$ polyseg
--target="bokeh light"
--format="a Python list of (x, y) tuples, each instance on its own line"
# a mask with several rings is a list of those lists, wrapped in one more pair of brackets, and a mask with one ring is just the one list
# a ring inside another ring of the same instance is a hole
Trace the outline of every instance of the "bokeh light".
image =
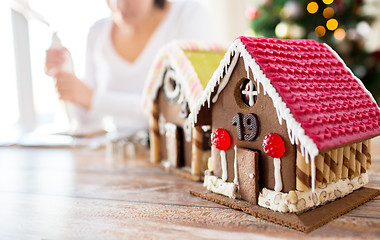
[(338, 21), (335, 19), (329, 19), (326, 24), (327, 28), (328, 29), (332, 31), (336, 29), (338, 26)]
[(334, 33), (334, 37), (338, 40), (343, 40), (345, 37), (346, 33), (344, 29), (340, 28), (339, 28), (335, 30)]
[(312, 14), (316, 13), (317, 12), (319, 7), (317, 3), (315, 2), (310, 2), (307, 6), (307, 11)]
[(333, 18), (334, 13), (334, 9), (332, 7), (328, 7), (326, 8), (325, 8), (323, 12), (323, 16), (327, 19), (331, 18), (332, 16)]
[(245, 14), (246, 18), (250, 20), (256, 19), (258, 16), (258, 9), (254, 7), (250, 7), (246, 9)]
[(280, 22), (276, 27), (275, 29), (275, 33), (278, 38), (288, 38), (289, 34), (289, 28), (290, 28), (289, 24), (288, 24), (284, 22)]
[(334, 0), (323, 0), (323, 2), (327, 5), (328, 5), (334, 2)]
[(318, 37), (323, 37), (325, 35), (326, 31), (325, 27), (323, 26), (319, 26), (315, 28), (315, 32)]

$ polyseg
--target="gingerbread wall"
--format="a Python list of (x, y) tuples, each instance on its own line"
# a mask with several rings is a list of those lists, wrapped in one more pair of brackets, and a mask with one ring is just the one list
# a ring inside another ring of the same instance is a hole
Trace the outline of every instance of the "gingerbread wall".
[[(283, 185), (283, 192), (287, 192), (296, 188), (296, 147), (291, 144), (289, 140), (285, 121), (280, 126), (272, 100), (268, 95), (263, 95), (263, 90), (260, 84), (260, 93), (257, 97), (256, 104), (252, 107), (248, 107), (240, 108), (234, 97), (235, 87), (241, 79), (246, 78), (247, 74), (244, 67), (243, 59), (239, 58), (228, 84), (220, 94), (216, 103), (212, 107), (212, 131), (218, 128), (223, 128), (228, 131), (231, 137), (231, 146), (226, 151), (228, 175), (227, 182), (232, 182), (234, 177), (234, 146), (242, 147), (260, 151), (259, 168), (259, 182), (260, 188), (267, 187), (265, 188), (274, 189), (274, 173), (273, 158), (267, 156), (264, 152), (262, 146), (264, 137), (269, 133), (273, 132), (279, 134), (282, 138), (285, 144), (285, 153), (281, 158), (281, 173)], [(232, 120), (236, 113), (242, 113), (244, 116), (249, 113), (253, 113), (257, 115), (259, 129), (258, 136), (254, 141), (239, 141), (237, 137), (237, 127), (232, 125)], [(213, 166), (214, 174), (220, 178), (222, 175), (220, 156), (220, 152), (212, 145)], [(253, 80), (252, 74), (250, 72), (250, 79)]]
[[(163, 92), (162, 87), (158, 93), (158, 114), (163, 115), (166, 121), (174, 124), (183, 128), (186, 119), (180, 118), (180, 113), (182, 108), (182, 104), (172, 104), (168, 102)], [(182, 157), (184, 158), (183, 161), (184, 166), (191, 167), (192, 147), (191, 141), (187, 143), (183, 132), (182, 137), (182, 143), (184, 147), (184, 153)], [(167, 159), (167, 155), (166, 139), (165, 135), (160, 135), (160, 160)]]

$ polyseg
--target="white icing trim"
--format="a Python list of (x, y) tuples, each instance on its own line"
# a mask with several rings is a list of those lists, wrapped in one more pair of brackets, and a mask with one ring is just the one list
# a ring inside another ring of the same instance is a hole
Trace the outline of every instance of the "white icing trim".
[(193, 125), (197, 122), (197, 117), (200, 110), (202, 106), (204, 106), (207, 100), (208, 106), (209, 108), (210, 106), (210, 102), (211, 94), (214, 92), (216, 84), (219, 84), (221, 79), (223, 78), (225, 69), (227, 69), (230, 64), (230, 58), (235, 55), (235, 52), (231, 49), (234, 47), (230, 47), (225, 54), (224, 58), (221, 60), (220, 64), (217, 69), (213, 74), (202, 95), (190, 110), (190, 113), (189, 118), (191, 121)]
[(225, 151), (221, 150), (220, 153), (221, 160), (222, 172), (222, 180), (225, 181), (227, 180), (228, 176), (227, 166), (226, 155)]
[(274, 166), (274, 170), (275, 184), (274, 189), (276, 192), (280, 192), (282, 189), (283, 188), (281, 176), (281, 162), (280, 158), (274, 158), (273, 160)]
[(368, 174), (364, 173), (359, 176), (352, 179), (347, 178), (338, 180), (337, 182), (334, 182), (327, 185), (325, 184), (316, 188), (314, 192), (310, 190), (304, 191), (291, 191), (288, 193), (277, 192), (266, 188), (263, 188), (259, 195), (258, 201), (258, 205), (275, 211), (284, 212), (297, 213), (302, 212), (320, 205), (323, 205), (327, 203), (336, 199), (341, 198), (347, 195), (363, 186), (368, 183)]
[(236, 55), (234, 56), (229, 68), (224, 70), (227, 72), (225, 73), (227, 73), (220, 82), (216, 93), (212, 100), (213, 104), (214, 103), (218, 100), (219, 93), (220, 94), (227, 84), (229, 80), (233, 70), (236, 64), (238, 59), (238, 55)]

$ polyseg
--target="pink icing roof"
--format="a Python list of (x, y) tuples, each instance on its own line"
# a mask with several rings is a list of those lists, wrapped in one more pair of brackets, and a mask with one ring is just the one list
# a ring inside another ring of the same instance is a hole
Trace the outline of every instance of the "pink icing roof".
[(376, 103), (353, 75), (342, 62), (326, 45), (310, 40), (285, 40), (262, 38), (239, 37), (238, 39), (243, 43), (247, 51), (254, 59), (281, 97), (283, 101), (290, 110), (296, 121), (300, 123), (306, 134), (317, 146), (321, 150), (336, 147), (375, 136), (380, 134), (380, 111)]

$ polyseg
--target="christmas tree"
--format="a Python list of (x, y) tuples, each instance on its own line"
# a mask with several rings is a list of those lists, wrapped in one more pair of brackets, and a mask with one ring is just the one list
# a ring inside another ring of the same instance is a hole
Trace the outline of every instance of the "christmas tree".
[(364, 0), (264, 0), (259, 6), (247, 8), (246, 15), (251, 22), (251, 27), (255, 36), (295, 39), (306, 38), (326, 43), (332, 47), (343, 59), (356, 76), (360, 78), (376, 99), (380, 104), (380, 51), (376, 51), (370, 52), (365, 49), (365, 39), (370, 31), (370, 27), (374, 17), (363, 12)]

